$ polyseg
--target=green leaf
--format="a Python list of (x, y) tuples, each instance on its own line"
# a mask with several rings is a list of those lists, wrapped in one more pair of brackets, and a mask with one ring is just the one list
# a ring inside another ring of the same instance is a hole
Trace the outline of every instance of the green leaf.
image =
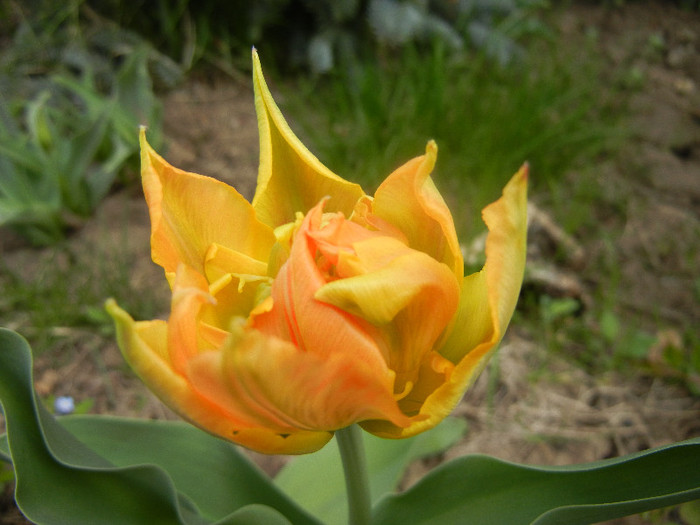
[(281, 514), (272, 508), (261, 505), (251, 505), (242, 508), (223, 520), (216, 522), (216, 525), (292, 525), (292, 523)]
[(58, 418), (62, 425), (93, 450), (117, 466), (124, 466), (147, 463), (157, 465), (167, 471), (177, 489), (193, 501), (204, 515), (213, 519), (218, 519), (241, 507), (258, 503), (277, 508), (296, 523), (315, 523), (297, 508), (271, 483), (270, 479), (245, 457), (234, 445), (214, 437), (186, 423), (177, 421), (152, 421), (104, 416), (84, 415)]
[(78, 416), (57, 420), (38, 402), (32, 389), (31, 352), (25, 340), (12, 331), (0, 328), (0, 401), (4, 409), (8, 434), (0, 442), (0, 458), (12, 462), (16, 476), (16, 499), (19, 507), (31, 521), (55, 525), (85, 523), (102, 523), (131, 525), (170, 524), (199, 525), (217, 520), (221, 524), (270, 523), (318, 524), (276, 490), (273, 484), (231, 445), (180, 422), (153, 422), (94, 416)]
[[(342, 465), (337, 445), (334, 441), (314, 454), (297, 457), (285, 466), (275, 479), (275, 483), (296, 502), (327, 524), (332, 525), (345, 523), (347, 519), (347, 506)], [(449, 418), (437, 427), (412, 438), (399, 440), (391, 440), (378, 438), (368, 433), (362, 433), (367, 459), (372, 501), (376, 501), (379, 497), (396, 488), (409, 464), (416, 459), (443, 451), (456, 442), (464, 433), (467, 424), (462, 420)]]
[(519, 465), (480, 455), (463, 457), (437, 468), (403, 494), (385, 497), (375, 508), (372, 524), (377, 525), (409, 522), (416, 525), (456, 523), (472, 524), (545, 525), (581, 525), (599, 522), (700, 498), (700, 438), (623, 457), (587, 464), (562, 467), (539, 467)]

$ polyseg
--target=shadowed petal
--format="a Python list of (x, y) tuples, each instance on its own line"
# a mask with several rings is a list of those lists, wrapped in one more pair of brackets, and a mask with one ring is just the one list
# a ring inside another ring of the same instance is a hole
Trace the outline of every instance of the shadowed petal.
[(359, 185), (347, 181), (336, 175), (323, 165), (301, 142), (291, 130), (274, 101), (263, 76), (257, 52), (253, 50), (255, 102), (260, 138), (260, 160), (258, 182), (253, 204), (259, 219), (274, 228), (294, 220), (296, 211), (305, 213), (326, 196), (330, 196), (331, 200), (328, 205), (328, 211), (342, 211), (349, 216), (357, 200), (365, 194)]

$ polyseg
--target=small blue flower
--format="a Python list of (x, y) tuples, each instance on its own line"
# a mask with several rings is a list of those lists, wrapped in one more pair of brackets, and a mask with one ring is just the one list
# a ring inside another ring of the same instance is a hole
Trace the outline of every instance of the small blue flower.
[(56, 415), (67, 415), (72, 413), (75, 409), (75, 404), (74, 399), (70, 396), (60, 396), (55, 399), (54, 404), (54, 410)]

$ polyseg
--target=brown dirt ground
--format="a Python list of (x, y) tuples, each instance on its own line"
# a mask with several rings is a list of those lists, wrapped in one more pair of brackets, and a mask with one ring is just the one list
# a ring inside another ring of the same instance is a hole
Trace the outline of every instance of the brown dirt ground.
[[(579, 5), (567, 11), (561, 19), (561, 31), (572, 36), (595, 30), (612, 68), (628, 68), (646, 79), (630, 100), (635, 136), (620, 159), (602, 162), (597, 177), (606, 192), (623, 197), (624, 210), (604, 215), (615, 237), (622, 274), (623, 302), (637, 310), (653, 304), (648, 316), (659, 315), (672, 326), (700, 326), (700, 306), (693, 290), (700, 259), (700, 15), (680, 11), (661, 4), (641, 2), (614, 9)], [(656, 376), (631, 378), (613, 373), (596, 378), (542, 348), (515, 325), (501, 346), (498, 371), (487, 369), (454, 413), (468, 421), (470, 427), (465, 439), (441, 456), (416, 463), (409, 470), (404, 485), (409, 485), (438, 463), (467, 453), (485, 453), (513, 461), (540, 464), (568, 464), (612, 457), (700, 435), (700, 399)], [(236, 186), (247, 198), (253, 195), (257, 165), (257, 131), (251, 87), (222, 80), (192, 79), (165, 100), (165, 130), (170, 145), (165, 158), (178, 167), (217, 177)], [(127, 370), (115, 344), (88, 332), (72, 335), (70, 348), (59, 348), (38, 358), (35, 364), (36, 388), (40, 395), (73, 395), (79, 400), (92, 398), (94, 412), (155, 418), (174, 417)], [(157, 293), (165, 306), (167, 296), (161, 270), (150, 262), (148, 247), (148, 218), (141, 194), (131, 191), (109, 196), (95, 218), (71, 242), (93, 257), (126, 231), (128, 242), (122, 247), (130, 254), (133, 293)], [(586, 295), (595, 284), (596, 254), (603, 249), (598, 238), (570, 239), (584, 254), (558, 274), (571, 278), (577, 295)], [(545, 230), (545, 240), (534, 230), (530, 248), (534, 262), (547, 258), (548, 249), (537, 243), (568, 242)], [(4, 256), (20, 269), (42, 254), (17, 248)], [(0, 497), (0, 523), (23, 523), (22, 518)], [(255, 456), (264, 468), (274, 471), (284, 459)], [(654, 57), (648, 54), (650, 37), (663, 40), (663, 46)], [(652, 523), (638, 516), (614, 522), (621, 524)], [(668, 514), (665, 523), (683, 523), (675, 514)]]

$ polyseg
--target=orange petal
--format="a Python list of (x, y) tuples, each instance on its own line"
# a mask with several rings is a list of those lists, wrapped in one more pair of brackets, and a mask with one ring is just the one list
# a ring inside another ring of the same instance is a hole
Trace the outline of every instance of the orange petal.
[[(420, 294), (426, 293), (433, 304), (424, 314), (430, 317), (437, 313), (436, 309), (446, 311), (445, 325), (451, 319), (457, 306), (459, 287), (450, 269), (423, 253), (409, 248), (399, 241), (388, 237), (376, 237), (352, 244), (355, 254), (343, 254), (339, 256), (337, 273), (341, 278), (323, 285), (316, 294), (316, 298), (359, 316), (376, 325), (382, 325), (390, 322)], [(414, 327), (415, 332), (421, 331)]]
[(312, 452), (319, 449), (331, 439), (332, 434), (327, 432), (311, 432), (298, 429), (289, 433), (280, 434), (269, 428), (252, 427), (223, 410), (222, 407), (200, 395), (192, 386), (186, 378), (174, 372), (167, 359), (167, 327), (165, 321), (136, 322), (111, 299), (106, 305), (107, 310), (115, 320), (119, 345), (126, 359), (137, 374), (163, 402), (190, 422), (208, 432), (260, 452), (274, 454), (298, 454)]
[(167, 344), (170, 361), (173, 370), (180, 375), (185, 375), (188, 361), (200, 353), (200, 342), (198, 328), (201, 307), (205, 304), (214, 302), (213, 298), (209, 293), (208, 285), (203, 276), (181, 263), (176, 273), (171, 304), (171, 313), (168, 323)]
[(446, 264), (459, 279), (463, 274), (463, 260), (451, 213), (433, 182), (430, 175), (437, 159), (437, 147), (434, 141), (430, 141), (427, 146), (425, 155), (411, 160), (391, 174), (377, 189), (372, 206), (373, 213), (399, 228), (408, 238), (411, 247), (428, 254), (435, 259)]
[(354, 244), (355, 255), (341, 255), (338, 267), (338, 274), (343, 276), (346, 259), (354, 259), (350, 266), (364, 270), (361, 274), (329, 282), (316, 293), (316, 298), (334, 305), (368, 321), (379, 328), (389, 350), (388, 358), (389, 368), (397, 373), (396, 390), (403, 391), (407, 383), (413, 384), (419, 372), (419, 366), (425, 355), (432, 351), (436, 342), (449, 324), (455, 314), (459, 299), (459, 285), (450, 269), (423, 253), (409, 248), (398, 240), (386, 237), (374, 237)]
[(526, 255), (527, 209), (527, 166), (523, 166), (505, 187), (501, 198), (484, 209), (483, 215), (489, 231), (486, 243), (487, 260), (482, 271), (464, 278), (460, 299), (460, 305), (451, 333), (440, 350), (440, 354), (456, 365), (450, 373), (446, 382), (427, 394), (419, 415), (408, 428), (393, 427), (387, 423), (367, 429), (381, 437), (409, 437), (433, 427), (449, 414), (485, 365), (503, 335), (515, 308), (523, 278)]
[(142, 181), (152, 223), (151, 243), (153, 260), (168, 272), (174, 272), (180, 261), (202, 273), (206, 253), (210, 246), (215, 243), (260, 261), (266, 261), (275, 238), (272, 230), (257, 220), (252, 206), (233, 188), (217, 180), (177, 169), (170, 165), (152, 149), (146, 140), (144, 127), (140, 136)]
[(377, 346), (376, 330), (372, 325), (333, 306), (315, 299), (315, 294), (326, 282), (315, 261), (317, 249), (311, 232), (320, 228), (323, 212), (322, 203), (311, 210), (305, 218), (297, 234), (288, 259), (282, 267), (272, 285), (272, 309), (251, 317), (251, 325), (262, 332), (291, 342), (302, 350), (325, 356), (338, 352), (347, 352), (371, 365), (379, 376), (386, 377), (389, 373), (382, 349)]
[[(224, 385), (229, 395), (219, 392), (211, 398), (226, 399), (226, 407), (237, 413), (250, 412), (252, 417), (260, 418), (260, 423), (284, 434), (285, 428), (318, 431), (333, 431), (359, 421), (370, 419), (389, 419), (395, 424), (407, 424), (408, 420), (399, 410), (393, 395), (391, 377), (379, 375), (368, 363), (358, 359), (351, 353), (339, 352), (323, 357), (300, 349), (286, 341), (248, 329), (233, 336), (218, 355), (204, 354), (193, 362), (197, 370), (192, 369), (191, 379), (197, 388), (222, 390), (214, 384)], [(204, 360), (208, 369), (215, 369), (215, 373), (208, 373), (199, 379), (194, 376), (202, 373)]]
[(257, 52), (253, 49), (253, 77), (255, 93), (255, 101), (260, 139), (260, 158), (258, 182), (253, 204), (259, 219), (274, 228), (294, 220), (296, 212), (306, 213), (324, 197), (331, 196), (329, 211), (342, 211), (349, 215), (357, 201), (364, 193), (359, 185), (346, 181), (329, 170), (309, 151), (293, 133), (273, 99), (264, 79)]

